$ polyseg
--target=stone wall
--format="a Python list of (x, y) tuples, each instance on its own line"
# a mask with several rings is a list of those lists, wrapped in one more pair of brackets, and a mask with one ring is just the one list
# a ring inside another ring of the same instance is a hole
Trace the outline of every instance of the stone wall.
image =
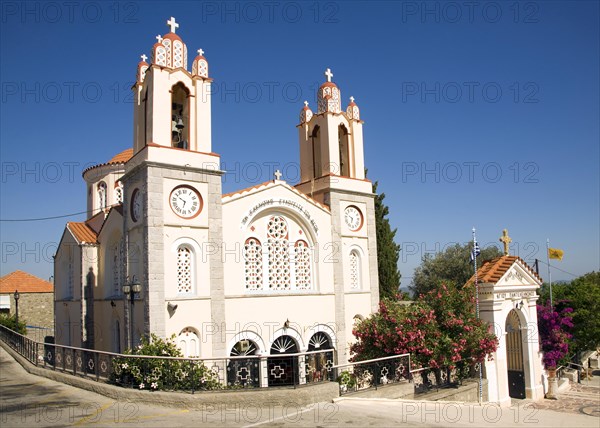
[[(45, 335), (53, 335), (54, 323), (54, 293), (20, 293), (19, 304), (19, 320), (25, 322), (27, 326), (36, 327), (47, 330)], [(15, 315), (15, 304), (14, 295), (10, 293), (10, 315)], [(34, 330), (39, 330), (35, 328), (28, 328), (28, 334)]]

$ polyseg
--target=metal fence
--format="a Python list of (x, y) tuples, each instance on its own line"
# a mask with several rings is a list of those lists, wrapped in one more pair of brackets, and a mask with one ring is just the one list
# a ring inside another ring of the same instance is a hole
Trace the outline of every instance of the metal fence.
[(0, 325), (0, 339), (31, 363), (39, 367), (102, 382), (111, 383), (125, 387), (140, 389), (182, 391), (194, 392), (205, 390), (256, 388), (274, 386), (295, 388), (305, 385), (335, 380), (332, 371), (335, 361), (335, 349), (275, 355), (251, 355), (204, 359), (120, 354), (34, 341)]

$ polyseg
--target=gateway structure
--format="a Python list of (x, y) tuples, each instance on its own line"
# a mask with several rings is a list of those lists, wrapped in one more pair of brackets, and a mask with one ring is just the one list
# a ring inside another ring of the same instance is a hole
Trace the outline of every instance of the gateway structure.
[(56, 343), (116, 352), (139, 343), (140, 336), (152, 333), (165, 338), (175, 334), (185, 356), (214, 357), (256, 354), (269, 355), (330, 348), (338, 364), (347, 362), (353, 322), (375, 311), (379, 302), (373, 184), (365, 179), (362, 125), (359, 109), (353, 98), (343, 111), (341, 93), (328, 68), (325, 81), (318, 91), (318, 107), (314, 113), (305, 102), (298, 125), (301, 183), (291, 186), (276, 172), (274, 180), (229, 194), (222, 194), (220, 160), (211, 142), (211, 82), (207, 60), (201, 48), (188, 71), (188, 49), (176, 31), (178, 25), (173, 18), (169, 19), (170, 33), (157, 37), (148, 63), (145, 54), (138, 64), (133, 117), (133, 147), (82, 173), (87, 185), (87, 204), (89, 216), (86, 221), (67, 223), (55, 259), (55, 285)]

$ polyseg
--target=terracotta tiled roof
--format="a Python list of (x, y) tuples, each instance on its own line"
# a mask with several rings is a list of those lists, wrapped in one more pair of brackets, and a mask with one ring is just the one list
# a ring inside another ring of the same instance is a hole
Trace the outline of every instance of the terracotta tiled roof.
[(74, 236), (79, 243), (97, 244), (97, 236), (96, 232), (85, 223), (81, 222), (68, 222), (67, 227)]
[(133, 148), (130, 148), (123, 151), (116, 155), (107, 162), (107, 164), (122, 163), (126, 163), (133, 155)]
[[(496, 284), (514, 263), (519, 263), (521, 267), (525, 269), (533, 276), (541, 282), (542, 278), (533, 270), (529, 266), (524, 260), (517, 256), (502, 256), (486, 262), (480, 267), (477, 273), (479, 283), (489, 283)], [(474, 274), (467, 283), (467, 284), (474, 283)]]
[(108, 165), (123, 164), (130, 160), (133, 156), (133, 148), (129, 148), (119, 153), (111, 158), (108, 162), (92, 166), (88, 168), (83, 171), (83, 176), (88, 171), (95, 168)]
[(21, 293), (52, 293), (55, 287), (49, 282), (23, 271), (18, 270), (3, 276), (5, 277), (0, 278), (0, 294), (9, 294), (14, 293), (16, 289)]

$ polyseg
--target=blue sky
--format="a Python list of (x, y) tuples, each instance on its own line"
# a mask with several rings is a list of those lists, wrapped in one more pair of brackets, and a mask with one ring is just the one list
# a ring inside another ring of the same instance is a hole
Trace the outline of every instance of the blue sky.
[[(398, 229), (396, 240), (403, 248), (399, 265), (406, 287), (423, 254), (471, 239), (471, 227), (476, 226), (480, 245), (496, 245), (504, 227), (514, 240), (510, 250), (532, 263), (536, 257), (545, 261), (546, 239), (566, 253), (563, 260), (552, 273), (553, 280), (565, 280), (599, 268), (599, 163), (599, 7), (596, 1), (478, 2), (472, 7), (466, 2), (133, 2), (5, 2), (1, 3), (1, 86), (0, 148), (1, 164), (0, 219), (41, 218), (85, 211), (85, 189), (81, 173), (90, 164), (102, 163), (132, 144), (132, 106), (129, 91), (141, 53), (149, 55), (156, 35), (168, 32), (165, 22), (172, 15), (181, 23), (177, 32), (187, 44), (191, 60), (197, 48), (204, 49), (214, 82), (213, 109), (213, 151), (220, 153), (226, 170), (224, 193), (268, 180), (274, 162), (289, 182), (297, 182), (298, 141), (295, 127), (305, 98), (315, 107), (315, 90), (324, 80), (323, 71), (329, 66), (345, 100), (354, 95), (364, 121), (365, 157), (370, 176), (385, 194), (392, 225)], [(20, 268), (47, 279), (52, 273), (52, 258), (66, 221), (82, 221), (83, 215), (37, 222), (0, 222), (2, 260), (0, 276)], [(541, 265), (541, 275), (547, 279), (546, 265)]]

